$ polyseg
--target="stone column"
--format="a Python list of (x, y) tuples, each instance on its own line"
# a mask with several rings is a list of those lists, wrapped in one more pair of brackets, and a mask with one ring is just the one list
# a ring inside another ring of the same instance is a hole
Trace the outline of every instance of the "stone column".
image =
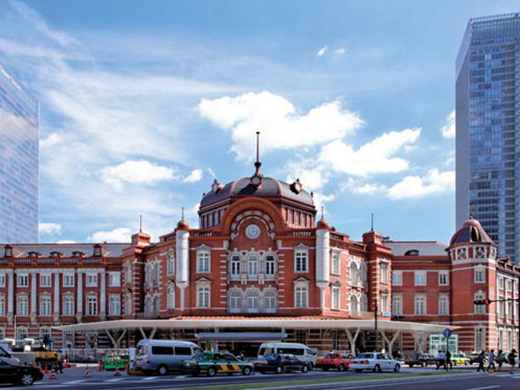
[(31, 321), (32, 323), (36, 323), (37, 319), (37, 273), (35, 272), (31, 272), (31, 287), (30, 308), (30, 313)]
[(106, 275), (105, 270), (101, 271), (99, 275), (101, 280), (100, 285), (100, 318), (103, 322), (106, 318), (106, 294), (107, 296), (106, 289)]
[(14, 313), (14, 298), (15, 294), (14, 285), (14, 270), (8, 270), (8, 286), (9, 284), (8, 291), (8, 319), (9, 323), (13, 323)]
[(60, 290), (60, 274), (61, 273), (57, 272), (54, 275), (54, 320), (55, 322), (59, 322), (60, 316), (60, 297), (61, 299)]
[(77, 312), (76, 316), (78, 322), (81, 322), (83, 317), (83, 271), (81, 270), (77, 270)]

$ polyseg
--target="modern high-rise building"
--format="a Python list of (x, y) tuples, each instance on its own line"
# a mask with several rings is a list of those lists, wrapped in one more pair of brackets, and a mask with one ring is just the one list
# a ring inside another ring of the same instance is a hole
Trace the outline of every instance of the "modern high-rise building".
[(477, 18), (469, 21), (457, 59), (456, 70), (456, 223), (459, 227), (468, 217), (470, 213), (481, 222), (483, 227), (499, 246), (499, 256), (508, 256), (518, 263), (520, 259), (520, 78), (520, 13)]
[(39, 178), (39, 104), (0, 62), (0, 242), (16, 243), (27, 242), (34, 242), (38, 240), (38, 200)]

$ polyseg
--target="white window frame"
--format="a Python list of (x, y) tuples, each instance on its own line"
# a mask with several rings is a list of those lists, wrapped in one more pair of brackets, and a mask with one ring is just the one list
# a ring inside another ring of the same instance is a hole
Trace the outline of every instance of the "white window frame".
[(212, 307), (211, 306), (211, 286), (209, 282), (205, 282), (203, 283), (198, 283), (196, 287), (196, 304), (198, 309), (202, 308), (203, 309)]
[(197, 265), (196, 270), (197, 268), (197, 273), (210, 273), (211, 271), (211, 254), (210, 250), (205, 249), (203, 250), (197, 250), (197, 257), (196, 255), (197, 262), (196, 260)]
[(52, 287), (52, 275), (50, 274), (40, 274), (40, 287)]
[[(276, 293), (272, 292), (268, 292), (264, 294), (264, 305), (265, 311), (270, 312), (275, 312), (277, 309), (277, 298)], [(273, 303), (272, 305), (270, 304)]]
[(392, 285), (395, 286), (402, 286), (403, 284), (403, 272), (399, 270), (393, 270), (392, 273)]
[[(417, 286), (426, 286), (427, 284), (427, 271), (414, 271), (414, 285)], [(424, 281), (424, 283), (421, 283), (421, 279), (425, 280)]]
[(29, 297), (26, 295), (18, 295), (17, 298), (17, 313), (16, 311), (17, 316), (28, 316), (29, 314)]
[(50, 294), (45, 294), (40, 296), (40, 300), (39, 315), (42, 316), (51, 316), (52, 314), (52, 298)]
[(167, 284), (166, 295), (167, 293), (167, 308), (168, 310), (175, 309), (175, 285), (171, 282)]
[(167, 268), (167, 275), (170, 276), (174, 275), (175, 273), (175, 252), (172, 248), (169, 252), (168, 251), (166, 256)]
[(248, 279), (254, 279), (258, 277), (259, 263), (259, 256), (256, 254), (252, 254), (247, 257), (247, 273)]
[(17, 287), (28, 287), (29, 285), (29, 274), (27, 273), (20, 273), (22, 274), (17, 274)]
[(294, 253), (294, 271), (298, 273), (305, 273), (309, 272), (309, 257), (308, 253), (309, 253), (308, 249), (296, 249)]
[(438, 303), (439, 315), (446, 316), (450, 314), (450, 309), (449, 294), (442, 293), (440, 294), (439, 295), (439, 299)]
[[(474, 314), (485, 314), (486, 312), (486, 305), (478, 305), (474, 304)], [(474, 300), (481, 300), (485, 299), (485, 295), (484, 292), (479, 290), (474, 295)], [(506, 312), (507, 310), (507, 305), (506, 307)]]
[[(426, 294), (422, 293), (416, 293), (414, 297), (414, 315), (419, 316), (426, 315), (427, 313), (427, 298)], [(419, 302), (422, 302), (422, 305), (418, 305)], [(422, 311), (417, 309), (422, 308)]]
[(332, 252), (331, 261), (331, 274), (336, 275), (340, 275), (341, 273), (341, 256), (340, 252), (334, 251)]
[(88, 287), (97, 287), (98, 285), (98, 273), (86, 273), (86, 279), (85, 286)]
[(109, 272), (108, 273), (108, 286), (111, 287), (121, 287), (121, 272), (117, 271), (111, 271)]
[(438, 285), (441, 286), (449, 286), (450, 282), (449, 277), (449, 271), (439, 271)]
[(403, 314), (403, 294), (401, 293), (396, 293), (392, 294), (392, 315), (395, 316), (402, 316)]
[(388, 284), (388, 272), (390, 267), (388, 262), (383, 261), (381, 262), (380, 271), (381, 277), (380, 279), (382, 284)]
[(486, 275), (485, 268), (483, 267), (475, 267), (474, 272), (474, 283), (478, 284), (482, 284), (486, 282)]
[(71, 294), (67, 294), (63, 296), (63, 309), (62, 307), (63, 312), (63, 316), (74, 316), (75, 314), (75, 300), (74, 295)]
[(85, 306), (86, 312), (86, 316), (98, 316), (99, 310), (99, 304), (97, 295), (90, 294), (86, 296)]
[(230, 258), (230, 268), (229, 272), (232, 277), (239, 277), (242, 271), (242, 260), (240, 256), (236, 254), (232, 254)]
[(110, 294), (109, 297), (109, 313), (107, 313), (111, 316), (120, 316), (121, 314), (121, 296), (118, 294)]
[(6, 285), (6, 274), (4, 273), (0, 273), (0, 287), (5, 287)]
[[(75, 275), (71, 273), (64, 273), (63, 276), (63, 287), (74, 287), (75, 285)], [(82, 275), (78, 276), (81, 277), (81, 276)]]
[(485, 328), (480, 326), (477, 326), (474, 331), (474, 350), (477, 351), (481, 351), (485, 349), (485, 343), (486, 337), (485, 332)]
[(273, 278), (276, 273), (276, 258), (274, 255), (268, 254), (265, 258), (265, 273), (266, 277), (271, 278)]
[(0, 294), (0, 316), (5, 316), (6, 314), (6, 297), (4, 294)]
[(309, 301), (309, 283), (306, 281), (296, 281), (294, 284), (294, 308), (308, 308), (309, 306), (308, 299)]
[(331, 289), (331, 310), (340, 310), (340, 300), (341, 294), (340, 287), (338, 286), (332, 286)]

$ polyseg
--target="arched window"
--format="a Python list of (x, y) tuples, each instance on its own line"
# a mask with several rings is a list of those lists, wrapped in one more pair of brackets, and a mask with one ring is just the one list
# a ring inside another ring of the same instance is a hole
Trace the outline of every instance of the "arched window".
[(242, 307), (242, 295), (240, 292), (236, 291), (232, 292), (229, 296), (229, 306), (230, 312), (237, 312), (241, 311)]
[(259, 304), (260, 298), (258, 293), (256, 292), (250, 292), (247, 296), (247, 308), (248, 312), (257, 312), (259, 308)]
[(350, 310), (351, 314), (358, 314), (359, 312), (359, 303), (358, 299), (355, 295), (351, 295), (350, 298)]
[(168, 283), (167, 292), (167, 309), (174, 309), (175, 307), (175, 285), (172, 283)]
[(256, 255), (250, 255), (248, 259), (248, 278), (256, 278), (258, 273), (258, 259)]
[(367, 312), (368, 310), (368, 299), (365, 293), (361, 297), (361, 303), (360, 307), (361, 311)]
[(160, 301), (159, 296), (155, 296), (153, 300), (153, 316), (157, 316), (159, 315), (160, 307)]
[(233, 276), (239, 276), (241, 272), (241, 261), (240, 256), (236, 255), (235, 255), (231, 257), (230, 268), (230, 274)]
[(349, 269), (350, 284), (353, 285), (358, 285), (359, 283), (359, 279), (358, 268), (356, 262), (352, 261), (351, 261)]
[(275, 312), (277, 309), (277, 301), (276, 294), (273, 292), (267, 292), (264, 297), (264, 306), (266, 311), (271, 312)]
[(145, 299), (145, 314), (146, 316), (150, 316), (152, 312), (152, 299), (148, 294)]

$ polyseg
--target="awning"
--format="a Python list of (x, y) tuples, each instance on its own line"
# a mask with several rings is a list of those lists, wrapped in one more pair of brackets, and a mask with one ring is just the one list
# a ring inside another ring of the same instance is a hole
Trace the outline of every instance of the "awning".
[(281, 341), (287, 337), (287, 333), (255, 332), (223, 332), (219, 333), (215, 332), (203, 332), (196, 334), (197, 340), (217, 341), (247, 341), (251, 342), (260, 341)]

